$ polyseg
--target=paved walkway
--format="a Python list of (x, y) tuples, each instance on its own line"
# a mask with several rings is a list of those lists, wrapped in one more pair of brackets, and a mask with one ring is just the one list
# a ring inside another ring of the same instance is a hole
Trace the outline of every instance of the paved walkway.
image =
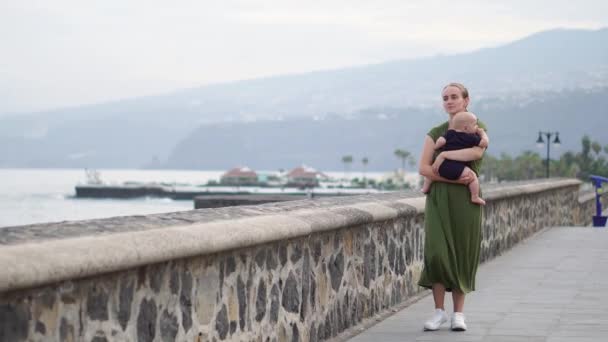
[[(548, 229), (538, 234), (495, 259), (479, 267), (477, 278), (477, 290), (469, 295), (465, 304), (468, 332), (451, 332), (448, 323), (443, 325), (438, 332), (422, 332), (423, 321), (431, 314), (434, 307), (432, 296), (428, 296), (352, 338), (350, 342), (431, 341), (485, 341), (496, 342), (511, 341), (583, 342), (608, 340), (608, 228), (579, 228), (570, 227)], [(446, 309), (452, 313), (451, 295), (446, 295)]]

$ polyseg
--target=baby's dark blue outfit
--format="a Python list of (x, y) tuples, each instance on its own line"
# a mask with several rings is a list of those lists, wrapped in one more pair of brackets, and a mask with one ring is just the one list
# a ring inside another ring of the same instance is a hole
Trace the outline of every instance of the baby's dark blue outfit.
[[(478, 134), (462, 132), (458, 132), (449, 128), (443, 137), (446, 139), (446, 144), (441, 149), (441, 151), (447, 151), (458, 150), (478, 146), (482, 138)], [(447, 159), (446, 158), (439, 168), (439, 174), (443, 177), (451, 180), (455, 180), (459, 178), (464, 170), (465, 166), (469, 166), (469, 162), (456, 161)]]

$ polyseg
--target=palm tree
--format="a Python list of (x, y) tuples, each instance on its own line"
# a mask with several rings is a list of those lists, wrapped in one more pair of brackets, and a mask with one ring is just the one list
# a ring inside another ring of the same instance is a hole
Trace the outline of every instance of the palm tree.
[(598, 156), (602, 149), (602, 147), (598, 142), (594, 141), (593, 141), (591, 145), (591, 149), (593, 150), (596, 155), (596, 157)]
[(363, 169), (363, 173), (364, 185), (366, 189), (367, 187), (366, 170), (367, 164), (369, 163), (369, 159), (367, 157), (363, 157), (362, 159)]
[(395, 149), (394, 154), (397, 158), (401, 159), (402, 165), (402, 170), (405, 171), (405, 165), (407, 161), (410, 166), (415, 166), (415, 162), (409, 151), (400, 149)]
[(353, 162), (353, 158), (352, 155), (346, 155), (342, 157), (342, 163), (344, 164), (345, 170), (345, 178), (347, 178), (347, 175), (350, 164)]

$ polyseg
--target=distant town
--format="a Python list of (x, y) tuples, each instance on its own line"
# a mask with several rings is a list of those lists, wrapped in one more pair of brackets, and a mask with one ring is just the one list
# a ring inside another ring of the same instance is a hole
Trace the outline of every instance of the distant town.
[(302, 165), (287, 171), (282, 169), (275, 172), (258, 172), (246, 166), (233, 168), (227, 171), (221, 176), (219, 181), (209, 181), (206, 186), (244, 186), (278, 188), (297, 188), (301, 189), (314, 188), (348, 188), (367, 189), (390, 190), (409, 189), (415, 185), (415, 180), (405, 178), (405, 172), (401, 169), (385, 174), (380, 180), (364, 177), (366, 176), (352, 178), (347, 176), (347, 171), (344, 178), (333, 178), (311, 166)]
[(246, 166), (236, 167), (225, 172), (217, 179), (197, 184), (157, 182), (142, 182), (128, 181), (117, 184), (104, 182), (99, 172), (92, 169), (86, 169), (87, 183), (75, 185), (76, 198), (127, 198), (148, 197), (169, 198), (177, 200), (194, 200), (196, 208), (238, 205), (330, 196), (347, 196), (404, 190), (413, 188), (418, 184), (419, 176), (414, 173), (405, 173), (402, 168), (379, 177), (368, 178), (364, 173), (362, 177), (349, 177), (349, 172), (345, 171), (344, 177), (333, 177), (310, 166), (302, 165), (288, 171), (280, 170), (273, 172), (258, 172)]

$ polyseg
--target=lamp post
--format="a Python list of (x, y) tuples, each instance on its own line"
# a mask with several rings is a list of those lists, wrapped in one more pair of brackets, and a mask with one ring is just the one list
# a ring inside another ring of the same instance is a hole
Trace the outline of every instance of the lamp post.
[(547, 140), (546, 145), (547, 149), (546, 160), (546, 176), (548, 179), (550, 174), (549, 170), (550, 152), (551, 138), (554, 134), (555, 137), (553, 142), (558, 148), (561, 143), (559, 137), (559, 132), (547, 132), (539, 131), (539, 133), (537, 141), (537, 147), (542, 148), (544, 143), (543, 136), (544, 135), (545, 136)]

